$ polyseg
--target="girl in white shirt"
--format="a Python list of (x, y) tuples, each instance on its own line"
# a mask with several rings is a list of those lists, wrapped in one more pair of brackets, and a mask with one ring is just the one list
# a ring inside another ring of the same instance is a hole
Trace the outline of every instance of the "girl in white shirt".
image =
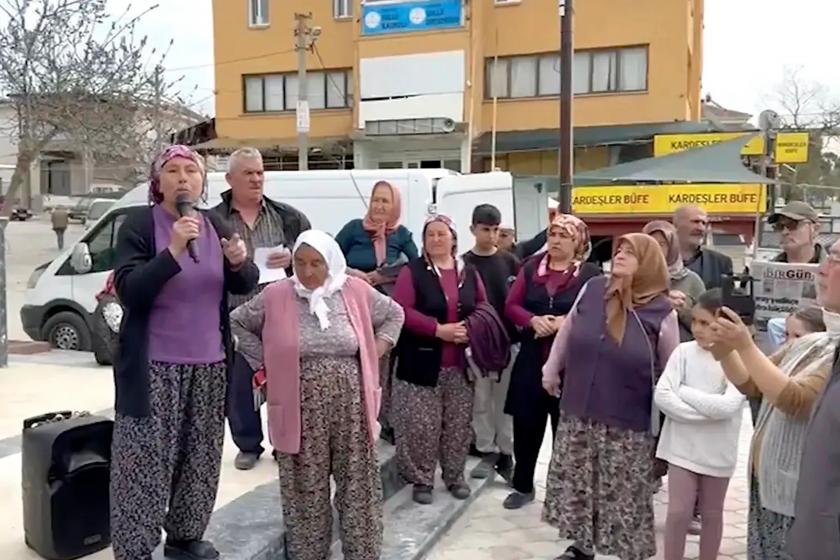
[(657, 385), (654, 397), (656, 404), (666, 417), (657, 448), (657, 457), (669, 463), (668, 482), (669, 500), (665, 535), (664, 560), (683, 560), (687, 530), (693, 516), (694, 504), (699, 503), (701, 524), (699, 560), (716, 560), (722, 536), (724, 501), (729, 482), (737, 463), (738, 443), (745, 398), (727, 379), (720, 365), (711, 352), (711, 327), (722, 304), (720, 288), (702, 293), (693, 309), (691, 329), (695, 340), (681, 344), (672, 354)]

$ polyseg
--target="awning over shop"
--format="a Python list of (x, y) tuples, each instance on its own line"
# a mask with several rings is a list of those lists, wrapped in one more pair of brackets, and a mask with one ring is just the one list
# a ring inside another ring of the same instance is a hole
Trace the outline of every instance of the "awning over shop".
[(746, 135), (742, 137), (703, 148), (693, 149), (665, 156), (648, 158), (576, 174), (573, 182), (580, 186), (591, 185), (646, 183), (706, 183), (737, 184), (776, 183), (778, 182), (757, 174), (743, 165), (741, 153), (744, 145), (756, 135)]
[[(621, 125), (574, 127), (574, 142), (576, 146), (592, 146), (642, 142), (651, 141), (656, 134), (681, 134), (711, 132), (717, 132), (721, 129), (707, 122), (664, 122)], [(559, 129), (540, 129), (536, 130), (496, 132), (496, 153), (532, 151), (541, 151), (559, 149)], [(492, 133), (488, 132), (481, 135), (475, 143), (474, 155), (487, 155), (491, 154)]]

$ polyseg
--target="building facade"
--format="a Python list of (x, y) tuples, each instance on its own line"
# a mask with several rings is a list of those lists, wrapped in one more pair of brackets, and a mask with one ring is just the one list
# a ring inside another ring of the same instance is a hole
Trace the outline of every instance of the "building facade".
[[(559, 131), (559, 17), (557, 0), (214, 0), (216, 99), (215, 139), (206, 143), (206, 148), (231, 149), (243, 145), (256, 145), (279, 160), (278, 168), (296, 168), (298, 56), (295, 50), (295, 13), (312, 13), (307, 25), (319, 28), (314, 48), (306, 53), (310, 115), (310, 166), (373, 168), (416, 167), (445, 167), (464, 172), (490, 170), (493, 166), (519, 173), (556, 174)], [(653, 134), (709, 131), (710, 124), (700, 122), (702, 50), (703, 0), (588, 0), (579, 2), (575, 14), (574, 104), (576, 168), (590, 169), (650, 155)]]
[[(122, 152), (123, 146), (116, 147), (107, 143), (99, 142), (94, 145), (86, 145), (70, 134), (60, 133), (52, 138), (34, 160), (15, 199), (23, 205), (38, 210), (53, 197), (75, 197), (88, 194), (98, 188), (106, 190), (132, 188), (145, 173), (147, 161), (139, 162)], [(167, 102), (154, 109), (133, 108), (126, 111), (126, 122), (136, 127), (136, 131), (125, 131), (124, 138), (139, 152), (130, 155), (141, 157), (148, 156), (142, 151), (149, 146), (135, 146), (133, 142), (146, 139), (150, 145), (162, 136), (161, 143), (165, 144), (174, 132), (193, 125), (203, 119), (201, 115), (178, 103)], [(10, 103), (0, 102), (0, 194), (6, 195), (18, 160), (17, 120), (15, 107)]]

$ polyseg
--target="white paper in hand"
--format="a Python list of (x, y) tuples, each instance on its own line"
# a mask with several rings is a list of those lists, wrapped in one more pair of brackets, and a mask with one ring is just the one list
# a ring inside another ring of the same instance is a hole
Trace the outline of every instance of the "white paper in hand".
[(259, 284), (264, 284), (283, 279), (287, 277), (285, 269), (279, 268), (269, 268), (268, 265), (269, 254), (286, 249), (283, 245), (275, 247), (266, 247), (256, 248), (254, 252), (254, 261), (257, 265), (260, 273), (259, 280)]

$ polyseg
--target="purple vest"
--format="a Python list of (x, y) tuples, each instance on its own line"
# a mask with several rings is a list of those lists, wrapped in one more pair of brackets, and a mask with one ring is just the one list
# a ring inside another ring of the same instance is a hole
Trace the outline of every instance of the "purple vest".
[(663, 295), (635, 310), (648, 332), (643, 332), (633, 315), (628, 312), (624, 339), (620, 346), (607, 334), (605, 296), (608, 279), (602, 276), (589, 281), (578, 304), (567, 347), (565, 373), (560, 408), (566, 413), (580, 418), (593, 420), (611, 427), (641, 432), (650, 430), (653, 387), (650, 362), (651, 358), (647, 337), (653, 349), (655, 368), (661, 371), (656, 352), (662, 321), (673, 311), (670, 303)]

